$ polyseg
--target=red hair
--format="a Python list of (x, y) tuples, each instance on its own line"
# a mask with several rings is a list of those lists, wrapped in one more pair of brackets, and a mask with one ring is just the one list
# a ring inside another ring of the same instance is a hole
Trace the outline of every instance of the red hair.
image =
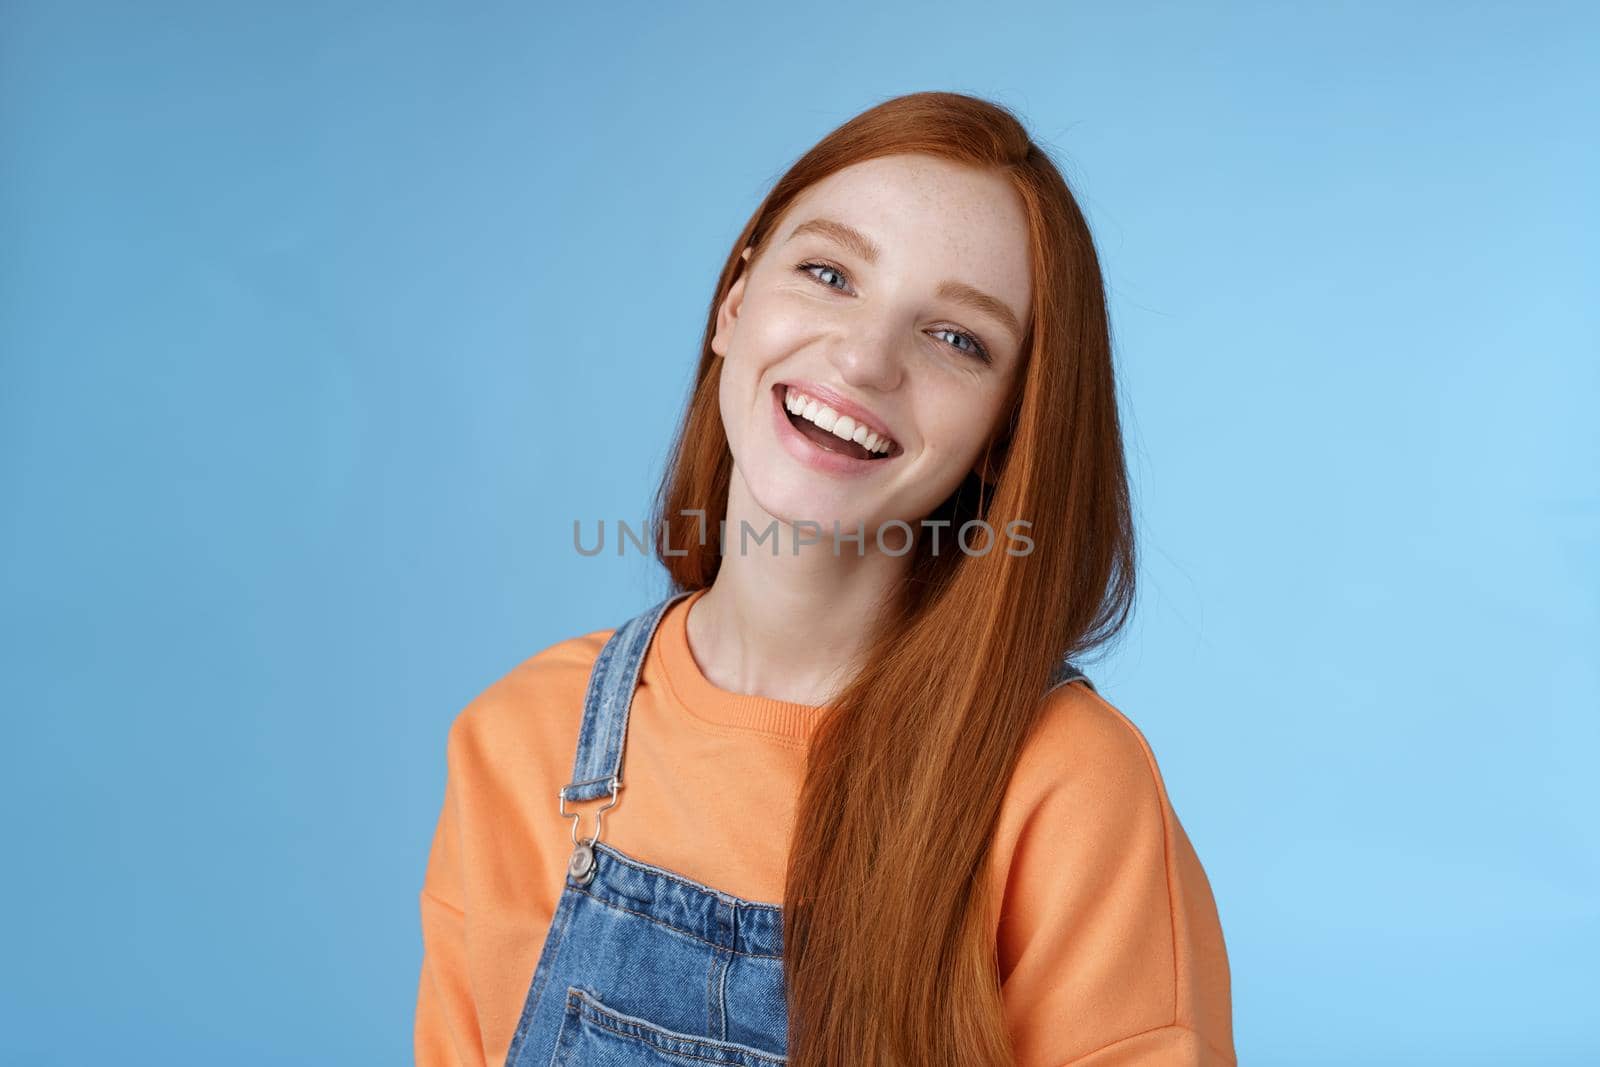
[(1090, 231), (1062, 175), (1010, 111), (987, 100), (949, 92), (920, 92), (881, 102), (829, 133), (779, 179), (731, 249), (711, 300), (695, 387), (654, 506), (656, 553), (678, 592), (711, 584), (721, 561), (717, 537), (700, 535), (726, 513), (732, 461), (717, 402), (722, 359), (711, 350), (718, 309), (743, 267), (746, 246), (758, 256), (795, 198), (814, 183), (850, 165), (889, 154), (922, 153), (1004, 175), (1018, 192), (1029, 224), (1033, 300), (1018, 380), (996, 440), (992, 488), (972, 474), (929, 518), (985, 521), (998, 532), (1017, 519), (1029, 520), (1030, 554), (929, 552), (919, 541), (907, 582), (894, 590), (869, 636), (865, 665), (831, 705), (812, 736), (788, 865), (783, 924), (790, 1064), (1009, 1064), (1013, 1060), (1001, 1008), (996, 952), (997, 904), (986, 890), (991, 837), (1010, 775), (1043, 704), (1041, 696), (1057, 663), (1108, 642), (1126, 624), (1133, 604), (1135, 548), (1102, 275)]

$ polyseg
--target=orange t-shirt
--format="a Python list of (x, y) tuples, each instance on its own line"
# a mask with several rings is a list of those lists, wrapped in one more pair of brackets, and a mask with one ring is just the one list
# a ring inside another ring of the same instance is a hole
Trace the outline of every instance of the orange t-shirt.
[[(1000, 810), (992, 872), (1002, 901), (997, 943), (1004, 1008), (1018, 1063), (1024, 1067), (1234, 1064), (1230, 976), (1221, 927), (1207, 877), (1170, 803), (1150, 745), (1123, 714), (1083, 684), (1053, 689), (1037, 730), (1025, 745)], [(503, 1065), (563, 883), (572, 846), (571, 822), (558, 812), (557, 790), (570, 781), (589, 673), (610, 629), (564, 640), (533, 655), (486, 689), (459, 714), (449, 731), (445, 795), (420, 896), (423, 954), (414, 1032), (416, 1062), (423, 1067)], [(806, 743), (817, 708), (719, 689), (704, 677), (689, 648), (685, 619), (702, 590), (668, 608), (646, 655), (628, 723), (620, 793), (603, 818), (601, 839), (631, 856), (748, 900), (780, 904)], [(595, 804), (579, 804), (582, 835), (593, 833)]]

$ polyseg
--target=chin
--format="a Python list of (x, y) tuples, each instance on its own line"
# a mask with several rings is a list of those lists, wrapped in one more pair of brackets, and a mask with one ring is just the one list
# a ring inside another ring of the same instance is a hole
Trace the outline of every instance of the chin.
[(739, 471), (750, 496), (761, 511), (782, 523), (790, 525), (803, 521), (817, 523), (823, 532), (831, 534), (835, 520), (843, 532), (854, 531), (859, 524), (868, 524), (869, 539), (871, 534), (869, 510), (859, 501), (850, 499), (852, 494), (840, 491), (836, 484), (827, 479), (813, 477), (804, 472), (780, 472), (769, 466), (748, 476)]

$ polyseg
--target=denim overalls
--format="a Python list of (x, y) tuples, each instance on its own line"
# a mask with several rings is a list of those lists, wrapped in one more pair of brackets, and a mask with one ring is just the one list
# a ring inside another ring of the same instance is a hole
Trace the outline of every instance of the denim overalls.
[[(603, 812), (615, 803), (629, 712), (645, 653), (666, 609), (691, 591), (672, 595), (618, 628), (602, 647), (589, 678), (572, 781), (557, 793), (560, 812), (571, 819), (574, 846), (565, 880), (506, 1060), (507, 1067), (533, 1067), (733, 1064), (760, 1067), (786, 1063), (787, 1015), (782, 962), (781, 905), (745, 900), (633, 858), (599, 841)], [(609, 798), (596, 812), (594, 835), (578, 840), (578, 812), (567, 810), (567, 802)], [(1050, 688), (1085, 676), (1064, 660), (1053, 673)]]

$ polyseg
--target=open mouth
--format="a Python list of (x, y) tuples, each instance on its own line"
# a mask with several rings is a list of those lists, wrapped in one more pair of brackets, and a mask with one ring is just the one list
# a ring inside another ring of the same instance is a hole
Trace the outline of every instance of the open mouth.
[(774, 389), (791, 425), (803, 436), (823, 450), (865, 461), (880, 461), (898, 454), (901, 447), (886, 435), (861, 425), (848, 416), (841, 416), (826, 405), (787, 385), (780, 384)]

